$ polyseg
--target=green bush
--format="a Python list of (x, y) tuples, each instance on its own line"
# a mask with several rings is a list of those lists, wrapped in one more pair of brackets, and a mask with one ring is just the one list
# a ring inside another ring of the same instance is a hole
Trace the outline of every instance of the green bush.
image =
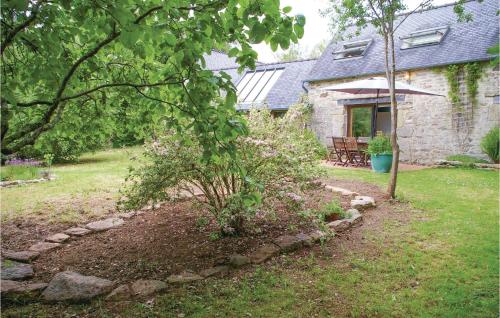
[(391, 139), (382, 134), (378, 134), (377, 136), (372, 139), (368, 142), (368, 147), (367, 151), (370, 155), (391, 154), (392, 154), (392, 148), (390, 140)]
[(496, 128), (491, 129), (483, 138), (480, 145), (483, 152), (488, 155), (488, 156), (493, 162), (498, 163), (499, 163), (500, 138), (500, 128), (496, 126)]
[(183, 192), (194, 194), (194, 188), (199, 189), (205, 196), (196, 198), (207, 210), (217, 222), (223, 234), (238, 233), (243, 229), (245, 222), (254, 216), (258, 208), (272, 209), (275, 200), (284, 200), (285, 193), (300, 193), (308, 182), (318, 177), (319, 173), (317, 162), (321, 155), (321, 147), (314, 135), (305, 128), (310, 110), (303, 105), (293, 107), (281, 118), (274, 118), (268, 110), (251, 110), (247, 116), (248, 134), (237, 138), (233, 146), (238, 150), (235, 156), (221, 154), (208, 159), (203, 156), (203, 149), (195, 133), (190, 131), (181, 134), (170, 131), (147, 145), (145, 161), (141, 167), (131, 171), (128, 186), (124, 189), (125, 199), (120, 202), (120, 208), (127, 210), (139, 208), (150, 203), (171, 199)]
[(335, 199), (333, 199), (328, 203), (318, 210), (319, 214), (319, 216), (323, 221), (327, 220), (328, 217), (335, 214), (339, 216), (341, 219), (346, 217), (346, 213), (344, 209), (341, 206), (339, 201)]

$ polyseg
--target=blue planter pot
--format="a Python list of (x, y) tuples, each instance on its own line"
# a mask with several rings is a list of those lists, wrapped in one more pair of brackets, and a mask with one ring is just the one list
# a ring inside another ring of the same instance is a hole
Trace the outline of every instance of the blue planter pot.
[(392, 166), (392, 158), (393, 158), (392, 154), (379, 154), (377, 155), (371, 155), (371, 164), (372, 170), (378, 173), (386, 173), (390, 171)]

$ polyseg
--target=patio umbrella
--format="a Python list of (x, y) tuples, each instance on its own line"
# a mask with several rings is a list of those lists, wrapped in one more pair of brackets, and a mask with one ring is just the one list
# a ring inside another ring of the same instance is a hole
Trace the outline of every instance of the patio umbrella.
[[(330, 91), (335, 91), (353, 94), (376, 94), (376, 99), (375, 112), (378, 108), (378, 99), (380, 93), (385, 94), (391, 93), (390, 92), (387, 79), (382, 77), (375, 77), (367, 79), (354, 81), (330, 86), (323, 88), (323, 90)], [(436, 96), (445, 96), (440, 94), (423, 89), (404, 83), (396, 81), (395, 84), (395, 94), (402, 94), (427, 95)], [(372, 134), (373, 136), (373, 129)]]
[[(323, 88), (323, 90), (332, 91), (336, 91), (354, 94), (372, 94), (389, 93), (389, 88), (388, 83), (386, 78), (380, 77), (375, 77), (369, 79), (353, 81), (351, 82), (334, 85)], [(395, 84), (395, 90), (396, 94), (411, 94), (422, 95), (445, 96), (426, 90), (407, 84), (396, 81)]]

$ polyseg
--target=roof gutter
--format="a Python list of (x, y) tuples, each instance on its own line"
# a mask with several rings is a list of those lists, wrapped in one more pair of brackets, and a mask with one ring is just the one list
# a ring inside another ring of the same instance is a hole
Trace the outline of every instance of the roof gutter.
[(302, 80), (302, 84), (301, 85), (303, 89), (306, 93), (307, 93), (310, 91), (306, 88), (305, 83), (310, 81), (307, 80)]

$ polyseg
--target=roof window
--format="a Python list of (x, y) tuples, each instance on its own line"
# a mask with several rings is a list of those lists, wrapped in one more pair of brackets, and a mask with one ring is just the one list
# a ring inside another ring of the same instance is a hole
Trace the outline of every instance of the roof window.
[(437, 27), (413, 32), (405, 36), (400, 38), (402, 40), (402, 44), (401, 49), (405, 49), (412, 48), (429, 45), (439, 44), (442, 40), (450, 28), (447, 26)]
[(269, 69), (259, 70), (251, 72), (247, 72), (237, 84), (238, 100), (240, 104), (244, 104), (261, 103), (266, 97), (269, 92), (283, 72), (284, 68), (271, 68)]
[(367, 40), (358, 41), (352, 42), (344, 43), (339, 50), (333, 52), (334, 56), (334, 59), (343, 59), (356, 57), (360, 57), (364, 55), (369, 46), (372, 41), (373, 40), (369, 39)]

